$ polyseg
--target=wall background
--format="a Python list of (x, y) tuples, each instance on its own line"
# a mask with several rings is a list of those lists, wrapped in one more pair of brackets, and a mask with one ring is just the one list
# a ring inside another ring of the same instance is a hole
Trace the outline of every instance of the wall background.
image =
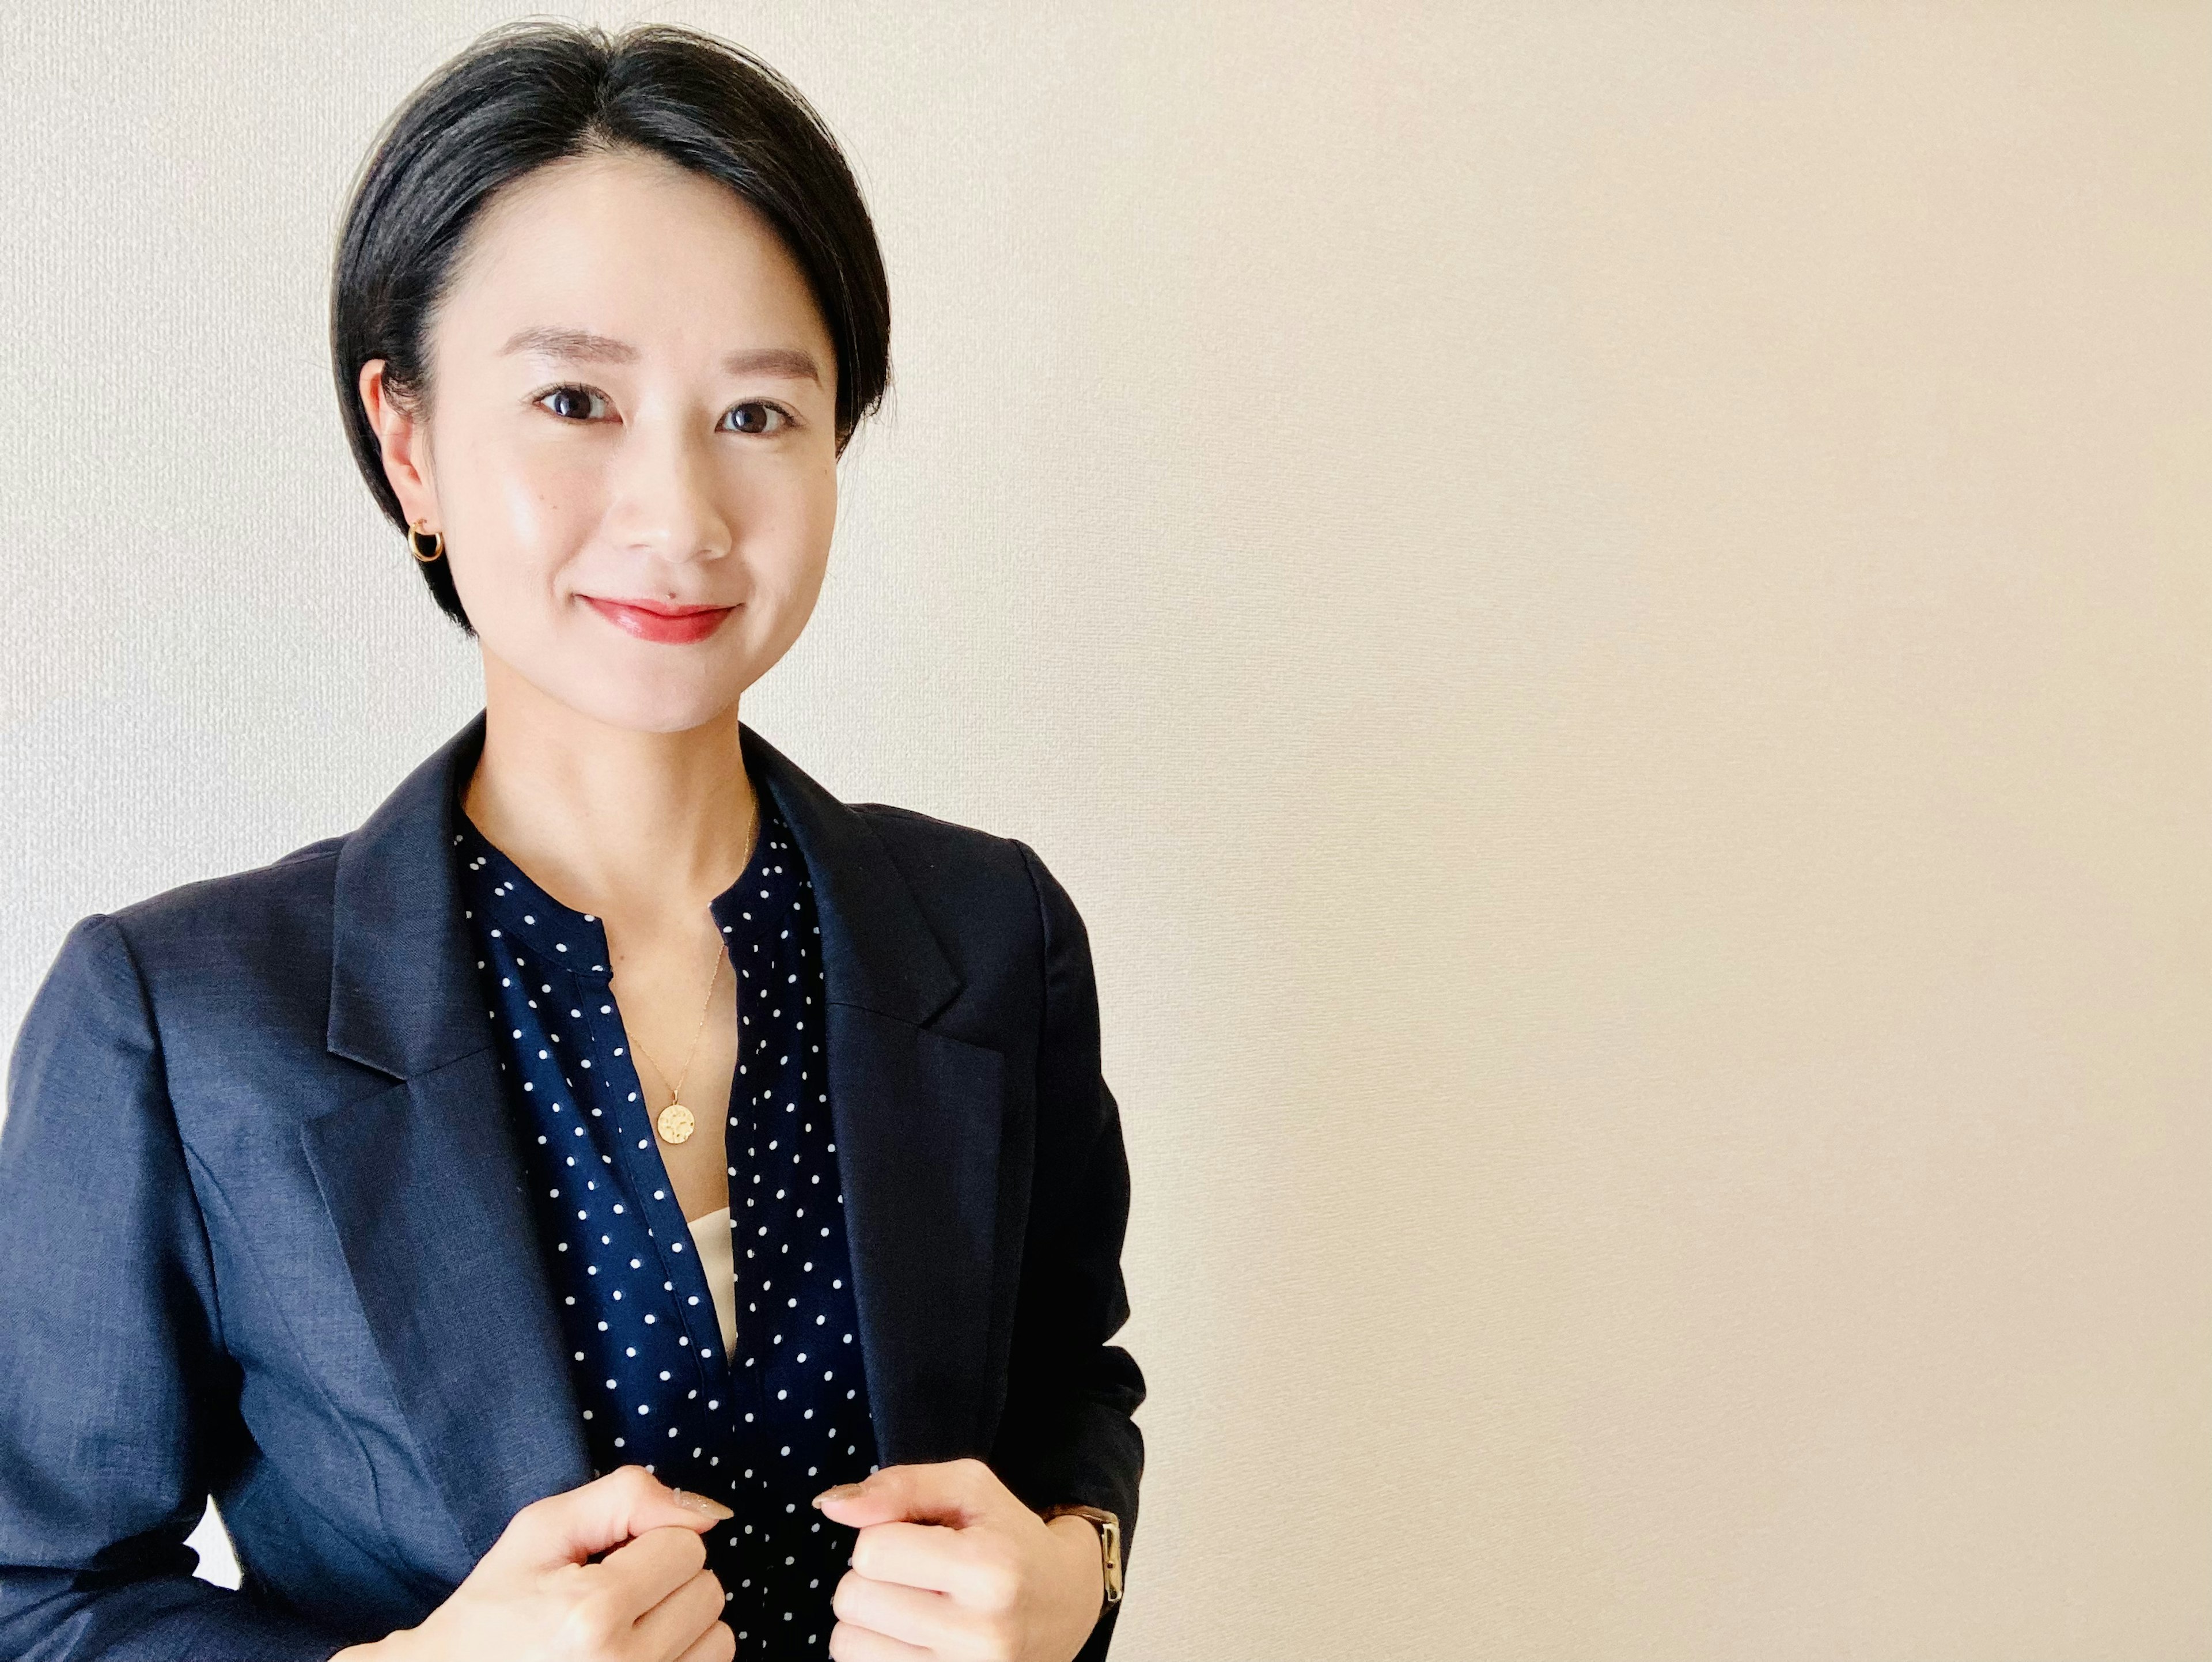
[[(1086, 911), (1135, 1174), (1127, 1341), (1149, 1373), (1147, 1502), (1117, 1654), (1135, 1662), (1458, 1658), (2185, 1659), (2212, 1654), (2212, 9), (2200, 4), (1144, 5), (681, 4), (644, 14), (714, 27), (791, 73), (847, 143), (878, 216), (895, 284), (896, 404), (849, 458), (832, 577), (810, 635), (748, 702), (747, 718), (843, 795), (898, 801), (1032, 841)], [(442, 624), (345, 458), (325, 355), (326, 259), (345, 186), (378, 124), (422, 76), (507, 9), (462, 0), (9, 4), (0, 11), (0, 1020), (9, 1033), (70, 921), (349, 827), (477, 706), (472, 654)]]

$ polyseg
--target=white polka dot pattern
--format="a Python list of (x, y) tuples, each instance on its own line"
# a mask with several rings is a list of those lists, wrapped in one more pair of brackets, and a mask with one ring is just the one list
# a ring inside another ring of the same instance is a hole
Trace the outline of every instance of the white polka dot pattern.
[(812, 886), (787, 829), (763, 791), (761, 834), (745, 874), (711, 904), (738, 977), (739, 1050), (726, 1129), (738, 1317), (736, 1356), (724, 1357), (711, 1291), (660, 1158), (611, 989), (603, 925), (552, 900), (457, 811), (456, 857), (491, 1027), (535, 1190), (533, 1199), (595, 1473), (635, 1461), (672, 1483), (726, 1501), (738, 1515), (707, 1537), (741, 1656), (819, 1658), (835, 1618), (828, 1601), (849, 1555), (854, 1531), (822, 1518), (808, 1502), (823, 1487), (865, 1476), (875, 1462), (822, 1039), (824, 995)]

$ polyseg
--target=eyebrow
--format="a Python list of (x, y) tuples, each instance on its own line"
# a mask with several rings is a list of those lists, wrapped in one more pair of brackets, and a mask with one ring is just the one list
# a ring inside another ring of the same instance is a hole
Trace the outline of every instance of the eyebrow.
[[(501, 356), (521, 352), (579, 362), (632, 362), (641, 356), (636, 348), (626, 343), (586, 330), (544, 326), (520, 329), (501, 350)], [(784, 347), (736, 349), (721, 360), (722, 369), (732, 375), (763, 375), (823, 383), (819, 368), (813, 356), (803, 350)]]

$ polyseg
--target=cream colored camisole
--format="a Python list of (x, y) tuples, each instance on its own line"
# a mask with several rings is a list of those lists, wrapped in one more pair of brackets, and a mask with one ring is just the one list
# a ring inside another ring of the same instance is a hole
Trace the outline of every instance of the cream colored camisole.
[(711, 1293), (726, 1356), (732, 1354), (736, 1329), (733, 1248), (730, 1210), (726, 1206), (687, 1223)]

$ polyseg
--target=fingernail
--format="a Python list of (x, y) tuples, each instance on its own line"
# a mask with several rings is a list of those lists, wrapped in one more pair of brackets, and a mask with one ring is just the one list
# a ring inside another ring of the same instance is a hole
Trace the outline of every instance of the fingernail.
[(864, 1484), (849, 1482), (834, 1486), (814, 1497), (812, 1503), (818, 1509), (825, 1501), (841, 1501), (854, 1498), (863, 1493)]
[(671, 1490), (672, 1500), (678, 1505), (717, 1519), (726, 1519), (735, 1516), (732, 1509), (708, 1497), (678, 1488)]

